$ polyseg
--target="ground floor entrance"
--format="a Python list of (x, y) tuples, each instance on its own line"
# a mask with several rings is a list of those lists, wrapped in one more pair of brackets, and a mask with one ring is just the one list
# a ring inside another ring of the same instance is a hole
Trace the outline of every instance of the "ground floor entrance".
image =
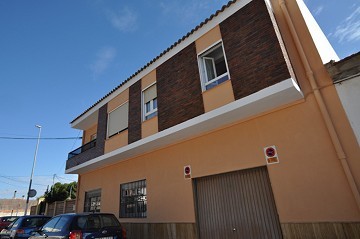
[(195, 199), (197, 214), (197, 221), (199, 237), (202, 239), (212, 238), (213, 239), (236, 239), (241, 238), (252, 239), (257, 238), (261, 239), (272, 238), (282, 238), (282, 233), (270, 183), (268, 172), (266, 167), (255, 168), (222, 174), (198, 178), (194, 180), (195, 194)]

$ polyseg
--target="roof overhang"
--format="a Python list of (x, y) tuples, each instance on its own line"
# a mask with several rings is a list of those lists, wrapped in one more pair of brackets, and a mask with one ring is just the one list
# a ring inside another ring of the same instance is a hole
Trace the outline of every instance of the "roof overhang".
[(211, 111), (184, 122), (145, 138), (115, 150), (71, 168), (67, 169), (65, 173), (72, 174), (80, 174), (108, 166), (164, 147), (178, 143), (217, 129), (275, 109), (289, 104), (304, 98), (304, 97), (297, 83), (291, 78), (276, 84), (243, 98)]
[(96, 124), (97, 124), (98, 120), (98, 113), (99, 109), (95, 108), (92, 109), (92, 110), (88, 112), (87, 117), (82, 119), (83, 120), (77, 120), (71, 123), (71, 127), (76, 129), (85, 130)]

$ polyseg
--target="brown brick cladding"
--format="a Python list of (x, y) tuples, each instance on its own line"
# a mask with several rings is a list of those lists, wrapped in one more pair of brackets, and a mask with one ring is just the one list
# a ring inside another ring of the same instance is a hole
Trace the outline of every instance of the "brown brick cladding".
[(220, 24), (220, 28), (232, 83), (235, 97), (236, 100), (242, 98), (291, 77), (283, 55), (264, 0), (254, 0), (224, 21)]
[(128, 141), (129, 144), (141, 139), (141, 122), (142, 124), (141, 115), (141, 80), (139, 80), (131, 86), (130, 85), (129, 92), (129, 110)]
[(105, 142), (106, 138), (107, 126), (107, 116), (108, 118), (107, 109), (107, 104), (106, 104), (100, 108), (98, 114), (98, 123), (97, 134), (96, 145), (95, 147), (85, 151), (67, 160), (66, 165), (66, 169), (68, 169), (76, 166), (104, 154)]
[(157, 88), (158, 110), (158, 123), (159, 131), (161, 131), (181, 123), (204, 113), (204, 109), (202, 97), (202, 93), (198, 68), (196, 48), (195, 47), (195, 43), (192, 43), (157, 68)]

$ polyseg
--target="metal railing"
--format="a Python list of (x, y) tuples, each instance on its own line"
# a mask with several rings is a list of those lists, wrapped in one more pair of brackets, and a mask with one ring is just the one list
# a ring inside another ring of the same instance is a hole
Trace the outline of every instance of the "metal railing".
[(86, 151), (90, 149), (95, 147), (96, 145), (96, 139), (95, 139), (91, 141), (74, 150), (68, 154), (68, 159), (69, 159)]

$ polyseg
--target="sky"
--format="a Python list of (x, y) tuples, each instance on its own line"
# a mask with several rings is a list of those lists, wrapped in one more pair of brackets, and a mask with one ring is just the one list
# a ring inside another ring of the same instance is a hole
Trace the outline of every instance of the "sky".
[[(0, 0), (0, 108), (1, 112), (0, 123), (0, 198), (12, 198), (17, 190), (16, 198), (20, 198), (27, 193), (39, 129), (35, 125), (41, 125), (42, 129), (33, 179), (33, 187), (37, 192), (37, 197), (43, 195), (47, 187), (57, 182), (67, 183), (77, 180), (77, 175), (64, 174), (65, 165), (68, 153), (81, 145), (81, 139), (73, 139), (82, 136), (81, 131), (71, 128), (69, 123), (80, 114), (184, 35), (227, 2), (226, 0), (140, 0), (136, 1), (122, 0), (52, 0)], [(341, 59), (347, 56), (360, 51), (360, 0), (304, 0)]]

